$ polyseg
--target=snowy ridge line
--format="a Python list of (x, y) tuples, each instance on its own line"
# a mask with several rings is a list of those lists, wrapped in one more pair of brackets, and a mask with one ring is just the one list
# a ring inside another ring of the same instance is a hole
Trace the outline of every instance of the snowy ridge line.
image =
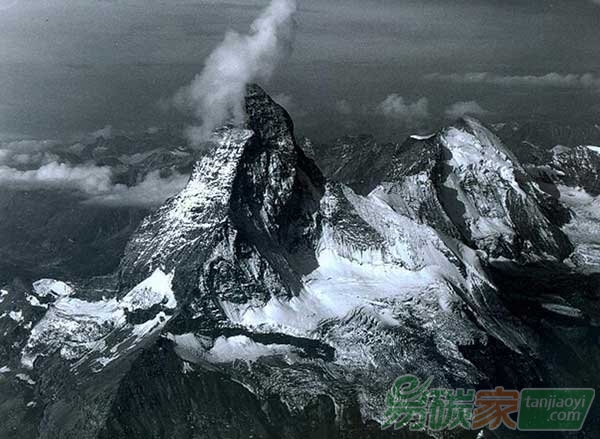
[(585, 273), (600, 273), (600, 196), (595, 197), (587, 193), (583, 188), (577, 187), (571, 187), (564, 185), (558, 185), (557, 187), (560, 193), (560, 198), (561, 202), (568, 206), (573, 214), (571, 221), (563, 226), (562, 229), (574, 244), (575, 249), (570, 259), (579, 270)]
[(156, 260), (166, 262), (171, 255), (182, 252), (185, 247), (189, 247), (202, 238), (204, 231), (209, 231), (223, 221), (237, 169), (238, 163), (243, 153), (245, 146), (254, 133), (250, 130), (232, 128), (216, 132), (213, 141), (219, 145), (197, 163), (186, 187), (174, 198), (161, 207), (156, 213), (146, 218), (139, 227), (144, 231), (130, 241), (128, 254), (137, 253), (133, 266), (143, 265), (152, 267)]
[[(59, 297), (50, 306), (43, 318), (32, 328), (26, 345), (22, 352), (21, 361), (22, 366), (28, 369), (33, 369), (36, 358), (41, 355), (46, 356), (57, 351), (63, 359), (70, 361), (78, 360), (75, 367), (93, 353), (100, 354), (113, 348), (112, 343), (120, 345), (129, 340), (130, 349), (143, 340), (145, 336), (164, 326), (172, 316), (166, 314), (164, 310), (173, 311), (178, 306), (172, 287), (173, 273), (167, 275), (158, 268), (148, 278), (136, 286), (120, 300), (115, 298), (92, 302), (65, 295)], [(164, 309), (145, 322), (138, 324), (127, 323), (127, 313), (148, 310), (157, 305)], [(46, 294), (47, 290), (42, 290), (42, 294)]]

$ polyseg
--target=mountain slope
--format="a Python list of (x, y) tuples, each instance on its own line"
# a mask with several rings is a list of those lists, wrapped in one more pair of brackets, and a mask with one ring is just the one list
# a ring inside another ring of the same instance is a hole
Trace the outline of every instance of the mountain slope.
[[(7, 334), (0, 352), (0, 367), (7, 366), (0, 408), (7, 417), (24, 419), (1, 428), (0, 433), (46, 438), (250, 438), (322, 438), (407, 437), (406, 432), (380, 431), (386, 391), (397, 376), (406, 373), (435, 377), (436, 387), (527, 386), (546, 384), (555, 363), (545, 366), (548, 345), (531, 321), (551, 320), (558, 310), (564, 325), (591, 328), (598, 315), (597, 305), (576, 309), (557, 297), (512, 300), (495, 274), (493, 263), (511, 263), (517, 279), (533, 264), (551, 263), (569, 270), (563, 260), (573, 251), (568, 239), (544, 209), (545, 195), (495, 136), (475, 120), (467, 119), (429, 138), (409, 139), (395, 154), (381, 183), (365, 196), (340, 183), (328, 181), (297, 144), (289, 115), (257, 86), (251, 86), (246, 97), (247, 120), (243, 127), (226, 126), (215, 133), (209, 151), (196, 165), (186, 188), (145, 219), (130, 241), (116, 275), (75, 285), (47, 279), (29, 286), (9, 284), (0, 307), (0, 330)], [(536, 299), (541, 311), (529, 315), (517, 305)], [(594, 348), (580, 354), (594, 358)], [(565, 308), (574, 316), (565, 320)]]

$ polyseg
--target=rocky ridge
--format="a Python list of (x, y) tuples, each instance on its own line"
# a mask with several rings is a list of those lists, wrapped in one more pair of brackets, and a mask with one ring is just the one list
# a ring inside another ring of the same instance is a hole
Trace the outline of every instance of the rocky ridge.
[[(343, 184), (326, 180), (296, 142), (291, 119), (264, 91), (253, 85), (246, 98), (247, 121), (244, 127), (227, 126), (216, 132), (209, 152), (197, 162), (186, 189), (145, 219), (129, 243), (116, 276), (77, 285), (47, 279), (32, 286), (9, 284), (0, 307), (0, 329), (7, 336), (0, 361), (6, 362), (5, 409), (11, 419), (22, 419), (2, 427), (7, 434), (20, 431), (20, 437), (67, 438), (171, 437), (175, 438), (318, 437), (406, 437), (403, 432), (380, 431), (385, 393), (398, 374), (434, 375), (437, 387), (501, 385), (523, 387), (546, 383), (554, 376), (543, 367), (547, 347), (534, 320), (560, 318), (563, 324), (596, 330), (598, 306), (574, 306), (567, 298), (544, 297), (531, 321), (516, 310), (495, 278), (492, 264), (509, 262), (519, 277), (529, 264), (552, 263), (568, 269), (573, 248), (561, 221), (549, 213), (548, 195), (496, 136), (474, 119), (465, 119), (429, 138), (412, 138), (396, 150), (383, 180), (365, 196)], [(491, 366), (485, 358), (503, 358), (503, 367)], [(584, 358), (597, 358), (592, 346)], [(597, 291), (593, 282), (586, 293)]]

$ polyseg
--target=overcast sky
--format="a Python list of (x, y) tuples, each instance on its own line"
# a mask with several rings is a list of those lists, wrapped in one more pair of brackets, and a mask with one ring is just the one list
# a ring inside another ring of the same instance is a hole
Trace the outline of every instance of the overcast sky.
[[(344, 132), (393, 132), (400, 127), (426, 131), (444, 120), (468, 112), (490, 121), (539, 117), (561, 120), (595, 120), (600, 114), (600, 0), (300, 0), (293, 54), (264, 88), (288, 107), (299, 131), (321, 139)], [(201, 70), (204, 61), (229, 28), (244, 32), (268, 1), (135, 0), (0, 0), (0, 137), (59, 138), (112, 125), (114, 129), (141, 129), (182, 121), (182, 115), (162, 104)]]

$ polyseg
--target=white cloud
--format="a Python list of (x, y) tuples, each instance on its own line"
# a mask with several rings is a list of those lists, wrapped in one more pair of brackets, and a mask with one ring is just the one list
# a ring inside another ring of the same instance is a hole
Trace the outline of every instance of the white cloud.
[(396, 94), (391, 94), (382, 102), (377, 107), (378, 111), (386, 117), (409, 122), (425, 119), (429, 116), (429, 104), (428, 99), (423, 97), (412, 103), (407, 102), (403, 97)]
[(0, 165), (19, 166), (46, 164), (56, 160), (56, 156), (48, 151), (53, 147), (57, 145), (57, 142), (50, 140), (15, 140), (6, 142), (0, 142)]
[(213, 130), (228, 120), (240, 123), (245, 116), (244, 101), (247, 84), (254, 81), (269, 79), (281, 59), (291, 50), (294, 28), (292, 17), (296, 10), (296, 0), (273, 0), (264, 12), (252, 23), (249, 35), (241, 35), (233, 31), (227, 33), (224, 40), (209, 56), (202, 71), (191, 84), (178, 92), (174, 99), (179, 106), (192, 108), (195, 114), (203, 123), (199, 126), (190, 128), (187, 133), (192, 144), (198, 145), (209, 138)]
[(470, 72), (462, 74), (445, 74), (435, 73), (424, 76), (428, 80), (436, 80), (470, 84), (475, 84), (479, 83), (503, 86), (524, 86), (547, 87), (576, 88), (591, 89), (600, 89), (600, 78), (591, 73), (579, 74), (561, 74), (554, 72), (543, 75), (500, 75), (487, 72)]
[(96, 166), (92, 164), (76, 165), (54, 162), (43, 165), (34, 170), (20, 170), (0, 164), (0, 188), (5, 187), (22, 190), (41, 189), (66, 190), (76, 191), (87, 198), (86, 203), (113, 206), (127, 206), (148, 207), (160, 205), (168, 198), (176, 194), (184, 188), (190, 177), (180, 174), (174, 174), (166, 178), (161, 178), (158, 170), (150, 173), (138, 184), (132, 187), (122, 184), (113, 184), (112, 180), (113, 174), (111, 168), (104, 166)]
[[(167, 198), (179, 192), (187, 183), (189, 176), (176, 173), (162, 179), (159, 170), (148, 173), (143, 180), (134, 186), (129, 186), (122, 184), (114, 184), (114, 169), (108, 166), (99, 166), (91, 161), (83, 164), (65, 162), (59, 155), (58, 148), (77, 154), (86, 146), (79, 142), (66, 147), (55, 140), (39, 140), (26, 139), (20, 140), (0, 141), (0, 191), (6, 188), (17, 190), (61, 190), (72, 191), (85, 198), (87, 203), (115, 206), (137, 206), (148, 207), (162, 204)], [(136, 160), (142, 159), (155, 151), (120, 157), (124, 163), (135, 164)], [(88, 139), (101, 136), (106, 137), (111, 135), (112, 130), (109, 125), (102, 129), (86, 135)]]
[(6, 186), (21, 189), (30, 189), (37, 188), (78, 190), (85, 194), (92, 195), (110, 191), (112, 186), (111, 182), (112, 172), (109, 167), (99, 167), (91, 164), (81, 165), (73, 165), (55, 162), (51, 162), (43, 165), (37, 169), (31, 170), (19, 170), (4, 165), (0, 166), (0, 186)]
[(346, 99), (342, 99), (342, 100), (337, 101), (335, 105), (335, 108), (337, 112), (343, 115), (348, 115), (352, 114), (353, 110), (353, 108), (351, 104)]
[(176, 173), (166, 178), (160, 178), (160, 171), (153, 171), (146, 176), (144, 180), (137, 185), (129, 187), (125, 185), (116, 185), (112, 187), (109, 193), (98, 195), (87, 201), (88, 204), (96, 204), (110, 206), (125, 206), (148, 207), (159, 206), (169, 198), (180, 192), (185, 186), (189, 180), (189, 176)]
[(46, 150), (58, 144), (55, 140), (38, 140), (26, 139), (24, 140), (15, 140), (7, 142), (0, 142), (0, 150), (8, 150), (22, 153), (35, 152)]
[(445, 115), (450, 118), (458, 118), (467, 115), (480, 116), (484, 115), (488, 113), (488, 111), (481, 107), (477, 102), (473, 101), (460, 101), (462, 102), (457, 102), (448, 107), (445, 112)]

